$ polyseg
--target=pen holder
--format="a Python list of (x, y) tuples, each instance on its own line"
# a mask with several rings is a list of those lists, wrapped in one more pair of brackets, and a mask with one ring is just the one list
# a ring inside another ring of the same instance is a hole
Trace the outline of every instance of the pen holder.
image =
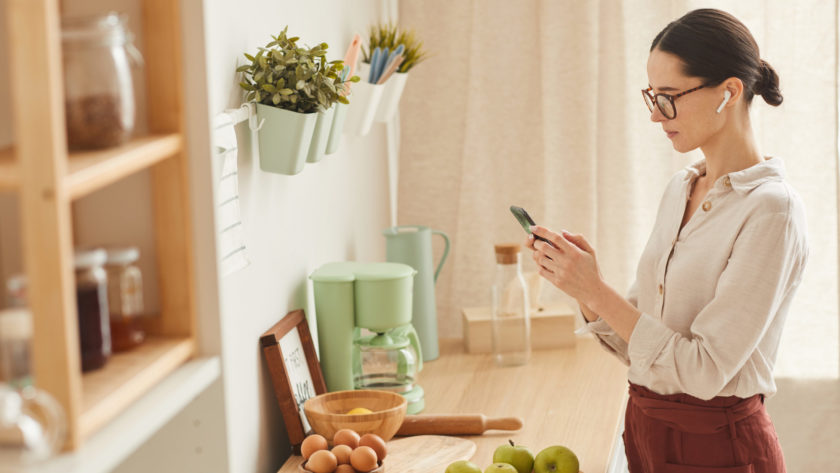
[(334, 105), (325, 111), (318, 112), (316, 121), (306, 161), (308, 163), (316, 163), (320, 161), (325, 153), (336, 110), (336, 106)]
[(369, 64), (361, 63), (358, 70), (358, 75), (362, 78), (359, 82), (352, 85), (351, 94), (348, 98), (350, 102), (349, 109), (347, 113), (347, 125), (349, 130), (363, 137), (368, 134), (374, 121), (386, 85), (378, 85), (367, 82), (370, 69)]
[(395, 73), (387, 79), (383, 85), (384, 89), (381, 100), (378, 107), (375, 119), (378, 122), (387, 122), (391, 120), (395, 114), (398, 108), (401, 96), (408, 78), (408, 73)]

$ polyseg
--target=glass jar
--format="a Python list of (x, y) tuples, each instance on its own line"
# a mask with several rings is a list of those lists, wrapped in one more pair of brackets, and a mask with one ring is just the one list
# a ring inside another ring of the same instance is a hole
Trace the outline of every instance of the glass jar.
[(521, 271), (520, 254), (520, 246), (516, 244), (502, 244), (495, 245), (496, 269), (493, 287), (492, 325), (493, 352), (496, 363), (502, 366), (519, 365), (527, 363), (530, 357), (530, 335), (529, 302), (527, 287)]
[(139, 318), (143, 313), (143, 288), (141, 271), (135, 264), (139, 257), (139, 250), (134, 247), (108, 249), (107, 254), (106, 270), (108, 281), (108, 294), (112, 347), (115, 352), (130, 350), (143, 342), (145, 338), (145, 333), (141, 327)]
[(111, 354), (112, 348), (109, 320), (107, 276), (103, 266), (108, 258), (104, 249), (94, 249), (92, 250), (77, 250), (75, 256), (75, 272), (78, 315), (82, 370), (84, 372), (100, 368), (105, 365)]
[(31, 313), (27, 308), (27, 281), (25, 275), (18, 274), (10, 277), (6, 280), (7, 298), (6, 302), (8, 307), (0, 311), (0, 381), (19, 389), (28, 386), (32, 385), (31, 370), (31, 359), (32, 317)]
[(102, 16), (75, 18), (62, 20), (62, 40), (65, 89), (65, 106), (68, 146), (71, 150), (98, 149), (121, 145), (131, 136), (135, 122), (135, 98), (131, 70), (131, 62), (140, 63), (142, 59), (133, 44), (133, 35), (125, 29), (125, 17), (114, 12)]
[(6, 282), (7, 298), (7, 305), (10, 307), (23, 307), (27, 306), (27, 292), (28, 286), (26, 276), (22, 274), (17, 274), (8, 278)]
[(26, 308), (16, 307), (0, 310), (0, 382), (9, 384), (17, 389), (32, 385), (31, 370), (31, 354), (32, 322), (31, 314)]

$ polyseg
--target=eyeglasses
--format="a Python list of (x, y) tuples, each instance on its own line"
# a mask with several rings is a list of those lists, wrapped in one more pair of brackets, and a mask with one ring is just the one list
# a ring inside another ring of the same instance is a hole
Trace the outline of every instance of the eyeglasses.
[(659, 93), (652, 95), (652, 87), (649, 87), (641, 91), (646, 104), (652, 114), (653, 111), (656, 106), (666, 119), (674, 119), (676, 116), (676, 108), (674, 103), (675, 99), (705, 87), (707, 85), (701, 85), (674, 95)]

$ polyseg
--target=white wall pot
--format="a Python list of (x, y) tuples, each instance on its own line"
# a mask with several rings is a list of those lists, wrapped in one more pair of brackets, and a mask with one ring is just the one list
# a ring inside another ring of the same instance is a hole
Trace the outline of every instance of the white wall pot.
[(351, 85), (351, 93), (349, 97), (350, 104), (348, 112), (347, 121), (346, 125), (349, 131), (358, 135), (363, 136), (368, 134), (375, 118), (385, 85), (378, 85), (367, 82), (369, 71), (369, 64), (361, 63), (357, 74), (363, 79)]
[(345, 121), (349, 107), (349, 104), (345, 104), (339, 102), (334, 105), (335, 110), (332, 123), (330, 129), (325, 154), (332, 154), (336, 152), (340, 144)]
[(375, 120), (378, 122), (387, 122), (391, 120), (397, 111), (402, 94), (408, 77), (408, 73), (394, 73), (386, 81), (383, 85), (385, 87), (377, 112)]
[(317, 113), (304, 114), (258, 103), (256, 106), (258, 121), (265, 120), (258, 133), (260, 164), (260, 168), (264, 171), (289, 175), (297, 174), (303, 169), (317, 119)]
[(311, 163), (319, 162), (323, 157), (326, 150), (328, 140), (336, 108), (335, 104), (327, 110), (317, 113), (317, 118), (307, 156), (306, 162)]

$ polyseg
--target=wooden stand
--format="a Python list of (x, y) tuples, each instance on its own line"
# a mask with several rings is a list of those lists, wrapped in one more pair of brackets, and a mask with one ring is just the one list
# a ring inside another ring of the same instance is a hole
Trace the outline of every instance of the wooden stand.
[[(123, 146), (96, 152), (67, 153), (61, 53), (59, 0), (7, 0), (9, 62), (15, 131), (15, 148), (0, 150), (0, 189), (19, 192), (24, 265), (29, 287), (29, 301), (34, 323), (33, 352), (34, 374), (38, 387), (52, 394), (64, 408), (68, 422), (67, 448), (73, 449), (195, 354), (196, 323), (187, 157), (184, 152), (182, 70), (179, 2), (164, 0), (143, 0), (148, 125), (151, 135), (137, 138)], [(114, 355), (103, 370), (81, 375), (73, 261), (71, 202), (142, 169), (151, 169), (161, 307), (161, 313), (150, 325), (148, 342), (138, 351)]]
[[(530, 315), (531, 327), (531, 348), (536, 350), (560, 348), (573, 346), (576, 342), (575, 329), (575, 315), (571, 309), (564, 305), (555, 305), (549, 307), (532, 310)], [(468, 353), (492, 353), (492, 309), (488, 307), (462, 308), (462, 318), (465, 348)]]

